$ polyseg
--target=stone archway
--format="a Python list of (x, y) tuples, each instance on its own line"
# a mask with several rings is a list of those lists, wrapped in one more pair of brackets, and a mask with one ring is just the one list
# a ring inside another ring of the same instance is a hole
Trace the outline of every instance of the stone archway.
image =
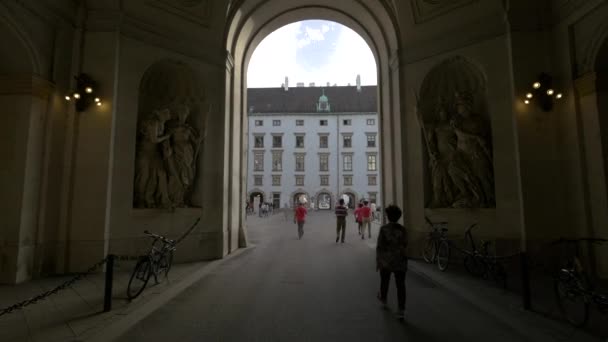
[[(407, 158), (402, 146), (404, 139), (401, 120), (402, 102), (400, 69), (401, 59), (400, 40), (392, 4), (385, 0), (374, 0), (363, 2), (356, 0), (346, 0), (321, 4), (313, 0), (250, 0), (233, 2), (229, 8), (225, 39), (227, 53), (226, 64), (226, 90), (225, 103), (226, 117), (230, 118), (225, 142), (230, 152), (228, 169), (241, 170), (239, 175), (233, 174), (230, 183), (237, 188), (230, 190), (245, 194), (242, 180), (246, 179), (247, 165), (243, 161), (246, 131), (243, 123), (247, 122), (247, 109), (246, 78), (248, 63), (257, 45), (271, 32), (289, 23), (309, 19), (318, 19), (334, 21), (349, 27), (359, 34), (367, 42), (375, 57), (378, 73), (378, 100), (379, 134), (385, 138), (380, 142), (381, 186), (382, 202), (405, 205), (405, 196), (403, 166)], [(243, 207), (238, 203), (229, 203), (230, 207)], [(243, 229), (242, 223), (239, 228)]]
[(334, 203), (332, 195), (329, 191), (325, 190), (320, 190), (315, 196), (315, 206), (320, 210), (331, 210), (333, 207), (332, 203)]

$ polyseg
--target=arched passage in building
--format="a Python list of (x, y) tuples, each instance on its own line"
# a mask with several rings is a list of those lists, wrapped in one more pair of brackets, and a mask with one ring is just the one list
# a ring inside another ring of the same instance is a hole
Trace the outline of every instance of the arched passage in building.
[(398, 32), (393, 12), (388, 1), (378, 1), (362, 2), (354, 0), (344, 0), (321, 5), (317, 1), (309, 0), (284, 1), (276, 0), (260, 0), (256, 1), (235, 1), (229, 9), (226, 37), (227, 62), (225, 107), (229, 130), (230, 169), (239, 169), (241, 174), (234, 174), (230, 180), (232, 217), (240, 217), (239, 222), (228, 222), (232, 230), (239, 229), (239, 246), (246, 246), (243, 216), (236, 211), (243, 207), (239, 202), (246, 190), (243, 182), (247, 174), (247, 166), (242, 157), (246, 144), (243, 137), (246, 136), (247, 108), (246, 79), (248, 63), (256, 47), (268, 34), (281, 27), (293, 22), (310, 19), (317, 19), (333, 21), (349, 27), (356, 32), (366, 41), (375, 57), (377, 69), (379, 133), (383, 138), (380, 145), (381, 187), (382, 202), (404, 205), (403, 168), (401, 164), (405, 159), (401, 126), (401, 105), (399, 66), (400, 65)]

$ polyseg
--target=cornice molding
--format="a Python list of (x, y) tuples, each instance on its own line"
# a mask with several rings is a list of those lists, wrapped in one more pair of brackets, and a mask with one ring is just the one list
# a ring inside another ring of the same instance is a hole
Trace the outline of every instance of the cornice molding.
[(0, 75), (0, 95), (29, 95), (43, 99), (47, 99), (55, 90), (55, 84), (37, 76), (33, 75), (21, 75)]
[(411, 0), (412, 11), (414, 18), (414, 22), (418, 24), (432, 20), (459, 8), (473, 4), (480, 0)]
[(207, 0), (149, 0), (145, 3), (152, 7), (154, 7), (206, 28), (209, 27), (211, 13), (211, 1)]

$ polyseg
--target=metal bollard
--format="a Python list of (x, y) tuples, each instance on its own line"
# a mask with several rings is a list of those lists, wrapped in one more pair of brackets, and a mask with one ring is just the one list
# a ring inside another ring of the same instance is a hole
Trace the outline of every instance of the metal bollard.
[(522, 292), (523, 308), (526, 310), (531, 310), (531, 298), (530, 279), (528, 259), (527, 252), (523, 251), (520, 256), (521, 265), (522, 279)]
[(112, 292), (113, 278), (113, 274), (115, 255), (109, 254), (106, 261), (105, 283), (104, 300), (104, 308), (103, 312), (107, 312), (111, 311), (112, 305)]

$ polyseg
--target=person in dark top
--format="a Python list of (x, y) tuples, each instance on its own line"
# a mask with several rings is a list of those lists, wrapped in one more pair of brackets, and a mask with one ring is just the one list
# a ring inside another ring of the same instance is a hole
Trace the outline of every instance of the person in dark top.
[(337, 244), (341, 237), (341, 243), (344, 243), (345, 237), (346, 217), (348, 214), (348, 210), (344, 203), (344, 199), (339, 199), (339, 204), (335, 207), (335, 212), (337, 223), (337, 233), (336, 242)]
[(403, 213), (400, 208), (391, 204), (385, 210), (389, 223), (381, 227), (377, 240), (376, 255), (376, 268), (380, 275), (380, 291), (377, 297), (385, 308), (391, 272), (394, 274), (397, 291), (398, 305), (397, 318), (403, 320), (404, 316), (406, 296), (405, 279), (408, 263), (407, 255), (408, 235), (405, 227), (397, 222)]

